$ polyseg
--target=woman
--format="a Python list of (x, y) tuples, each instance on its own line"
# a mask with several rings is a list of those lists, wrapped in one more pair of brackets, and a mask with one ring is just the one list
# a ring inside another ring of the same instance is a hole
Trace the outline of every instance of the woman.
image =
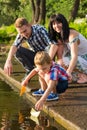
[[(68, 75), (71, 75), (73, 71), (75, 68), (79, 70), (79, 72), (83, 72), (83, 74), (79, 74), (78, 76), (79, 78), (77, 82), (79, 83), (83, 83), (87, 82), (87, 74), (86, 76), (87, 72), (87, 39), (77, 31), (75, 29), (71, 28), (69, 28), (69, 25), (65, 17), (61, 14), (55, 14), (50, 17), (49, 27), (49, 31), (50, 37), (51, 39), (56, 41), (58, 37), (60, 39), (67, 48), (68, 49), (64, 49), (63, 57), (62, 60), (62, 64), (66, 65), (68, 67), (67, 70)], [(66, 55), (67, 50), (68, 52), (70, 51), (70, 53), (67, 54), (69, 55)]]

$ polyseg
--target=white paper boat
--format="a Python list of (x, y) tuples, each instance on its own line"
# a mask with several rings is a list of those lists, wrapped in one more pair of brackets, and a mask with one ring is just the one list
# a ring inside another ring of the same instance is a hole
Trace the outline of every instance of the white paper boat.
[(37, 111), (33, 108), (32, 107), (30, 114), (34, 117), (39, 117), (40, 113), (40, 111)]
[(38, 118), (31, 115), (30, 118), (32, 120), (35, 122), (36, 122), (37, 125), (39, 125), (39, 119)]

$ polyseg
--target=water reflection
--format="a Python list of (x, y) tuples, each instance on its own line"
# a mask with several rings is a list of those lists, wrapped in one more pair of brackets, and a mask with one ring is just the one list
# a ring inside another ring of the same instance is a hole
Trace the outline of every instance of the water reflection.
[(56, 130), (58, 129), (54, 126), (51, 126), (50, 123), (50, 121), (48, 117), (40, 115), (37, 119), (37, 117), (33, 117), (32, 115), (30, 116), (26, 116), (26, 117), (22, 114), (24, 113), (19, 113), (19, 119), (20, 129), (23, 130)]
[[(7, 114), (9, 113), (4, 113), (2, 114), (1, 125), (1, 130), (56, 130), (58, 129), (54, 126), (51, 126), (50, 124), (50, 120), (45, 116), (41, 116), (40, 114), (40, 117), (36, 119), (35, 119), (33, 116), (31, 120), (30, 116), (27, 115), (28, 116), (24, 116), (27, 114), (25, 114), (26, 110), (25, 112), (23, 111), (21, 112), (19, 112), (18, 118), (16, 114), (15, 117), (15, 118), (11, 120), (10, 119), (10, 115)], [(37, 119), (38, 121), (39, 122), (36, 121)]]
[(13, 91), (8, 85), (1, 81), (0, 82), (0, 130), (66, 130), (60, 126), (61, 125), (57, 125), (59, 124), (55, 125), (55, 122), (50, 120), (50, 118), (44, 114), (42, 112), (38, 118), (33, 117), (30, 113), (32, 107), (31, 103), (27, 103), (26, 100), (19, 96), (19, 93)]
[(8, 116), (8, 114), (7, 113), (3, 113), (2, 116), (1, 123), (2, 127), (1, 125), (1, 130), (9, 130), (10, 126), (10, 122)]

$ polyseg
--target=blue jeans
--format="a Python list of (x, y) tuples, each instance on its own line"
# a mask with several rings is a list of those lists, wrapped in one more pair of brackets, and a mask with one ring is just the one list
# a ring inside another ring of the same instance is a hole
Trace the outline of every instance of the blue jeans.
[(34, 67), (34, 57), (36, 53), (31, 50), (28, 49), (23, 47), (20, 47), (17, 51), (15, 55), (15, 56), (18, 60), (19, 61), (21, 62), (25, 69), (31, 71)]

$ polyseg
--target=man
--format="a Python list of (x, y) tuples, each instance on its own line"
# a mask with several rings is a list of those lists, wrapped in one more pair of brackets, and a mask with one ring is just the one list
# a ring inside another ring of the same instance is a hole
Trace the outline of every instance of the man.
[[(15, 40), (9, 51), (7, 59), (5, 63), (4, 68), (5, 73), (9, 75), (10, 76), (12, 72), (13, 68), (12, 66), (12, 62), (11, 62), (14, 55), (15, 55), (15, 56), (23, 65), (26, 70), (27, 74), (28, 73), (34, 68), (34, 57), (36, 53), (36, 52), (41, 51), (45, 51), (48, 46), (50, 45), (49, 55), (50, 55), (52, 59), (53, 59), (55, 55), (58, 50), (58, 46), (56, 42), (56, 45), (54, 41), (54, 43), (51, 43), (50, 38), (49, 40), (48, 34), (46, 30), (43, 26), (37, 25), (35, 25), (31, 26), (25, 18), (18, 18), (15, 22), (15, 26), (18, 33), (18, 35), (17, 35)], [(22, 44), (24, 40), (26, 40), (32, 49), (32, 50), (22, 47)]]

